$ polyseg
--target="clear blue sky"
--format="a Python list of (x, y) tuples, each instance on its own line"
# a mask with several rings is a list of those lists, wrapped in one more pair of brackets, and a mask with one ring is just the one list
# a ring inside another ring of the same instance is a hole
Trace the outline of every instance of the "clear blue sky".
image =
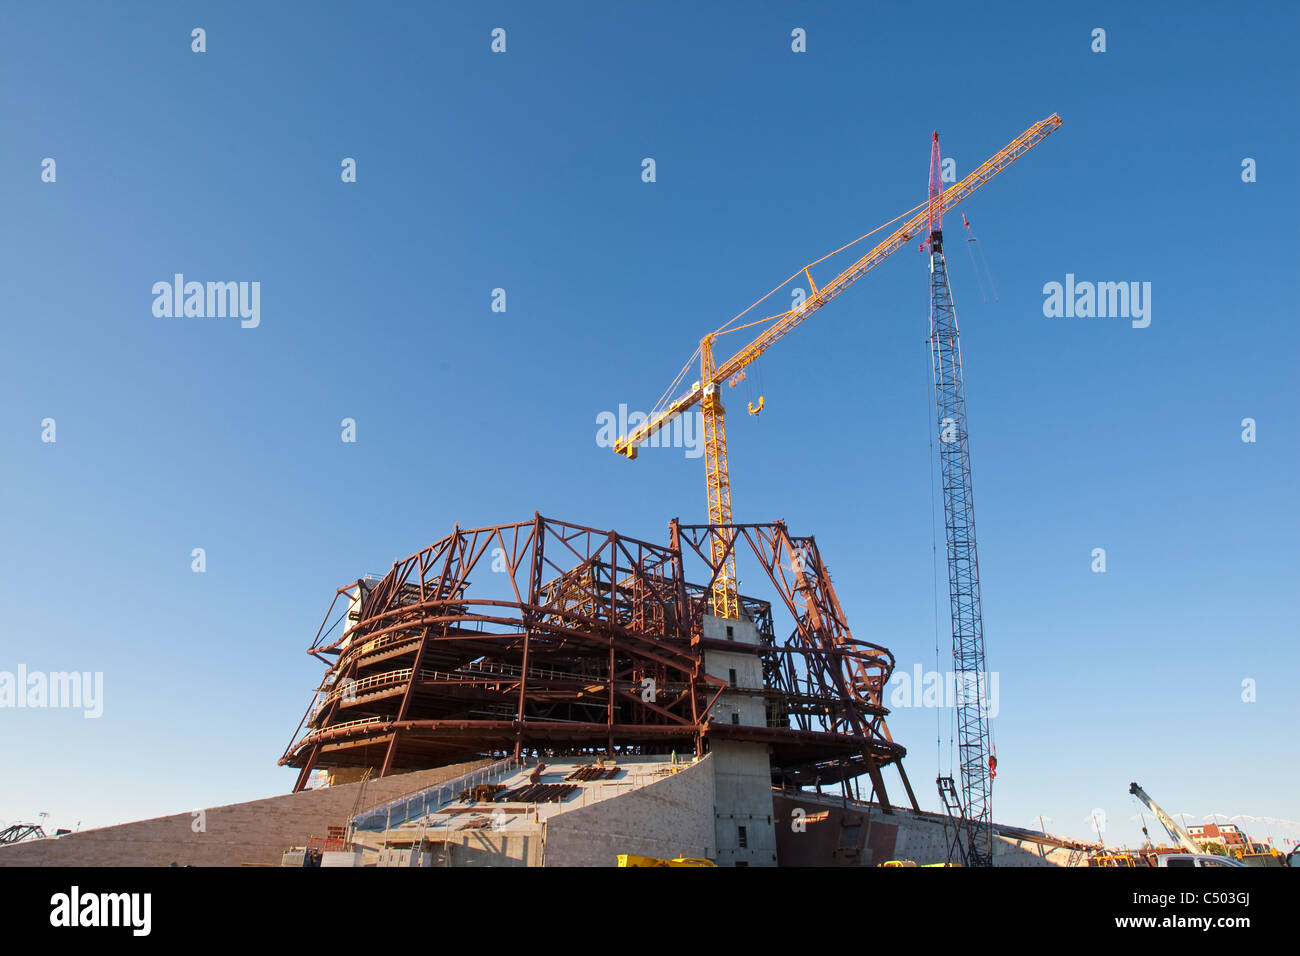
[[(174, 4), (11, 6), (0, 24), (0, 202), (6, 345), (0, 352), (0, 669), (103, 671), (105, 714), (1, 709), (0, 823), (50, 813), (49, 825), (104, 824), (286, 791), (294, 776), (276, 764), (321, 674), (304, 652), (336, 587), (463, 526), (553, 516), (664, 541), (668, 519), (704, 520), (703, 461), (660, 450), (629, 464), (594, 442), (599, 411), (650, 407), (700, 339), (794, 270), (923, 200), (933, 128), (962, 174), (1054, 110), (1065, 125), (966, 205), (1001, 295), (985, 305), (960, 243), (949, 254), (965, 352), (989, 666), (1000, 674), (996, 819), (1087, 837), (1093, 808), (1106, 810), (1110, 839), (1137, 839), (1127, 784), (1136, 779), (1170, 810), (1300, 820), (1294, 736), (1297, 714), (1296, 294), (1296, 8), (1293, 4), (1045, 7), (1035, 4), (645, 6), (614, 11), (596, 5)], [(856, 635), (891, 647), (902, 670), (936, 665), (926, 262), (906, 248), (777, 346), (728, 398), (735, 517), (816, 533)], [(155, 318), (151, 286), (179, 272), (198, 280), (260, 281), (261, 321)], [(1045, 318), (1042, 287), (1070, 272), (1081, 280), (1151, 282), (1152, 320)], [(902, 708), (889, 719), (924, 805), (936, 805), (936, 712)], [(489, 52), (492, 28), (507, 29), (507, 54)], [(358, 182), (340, 182), (342, 157), (357, 159)], [(190, 52), (193, 27), (207, 29), (207, 53)], [(807, 30), (807, 53), (790, 52), (792, 28)], [(1107, 52), (1090, 52), (1092, 28), (1107, 29)], [(190, 572), (194, 547), (207, 549), (207, 573)], [(342, 418), (357, 420), (357, 443), (340, 441)], [(1242, 183), (1242, 158), (1257, 160), (1258, 182)], [(656, 159), (657, 183), (641, 182), (642, 158)], [(761, 393), (768, 407), (758, 420), (741, 413)], [(507, 312), (489, 310), (495, 287), (507, 289)], [(57, 420), (57, 443), (40, 441), (44, 418)], [(1244, 417), (1257, 419), (1258, 441), (1242, 443)], [(57, 160), (57, 182), (41, 182), (43, 158)], [(1096, 547), (1107, 549), (1107, 573), (1089, 569)]]

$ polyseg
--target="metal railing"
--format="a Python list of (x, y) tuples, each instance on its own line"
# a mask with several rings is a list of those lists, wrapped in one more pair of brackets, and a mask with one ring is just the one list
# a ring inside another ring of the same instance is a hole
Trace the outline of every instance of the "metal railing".
[[(319, 702), (312, 716), (342, 696), (350, 699), (358, 693), (387, 685), (403, 683), (409, 680), (412, 672), (412, 668), (404, 668), (367, 676), (360, 679), (345, 679), (337, 683)], [(450, 672), (421, 669), (420, 680), (459, 681), (482, 679), (489, 682), (498, 677), (518, 678), (523, 672), (521, 666), (487, 662), (469, 666)], [(528, 672), (530, 678), (546, 680), (558, 680), (578, 682), (590, 679), (579, 675), (548, 668), (529, 667)]]
[(354, 817), (351, 823), (352, 829), (376, 832), (423, 818), (455, 801), (462, 792), (479, 785), (496, 782), (526, 766), (524, 761), (509, 757), (489, 765), (378, 806)]
[(331, 731), (348, 727), (379, 722), (384, 718), (373, 716), (330, 725), (327, 729)]

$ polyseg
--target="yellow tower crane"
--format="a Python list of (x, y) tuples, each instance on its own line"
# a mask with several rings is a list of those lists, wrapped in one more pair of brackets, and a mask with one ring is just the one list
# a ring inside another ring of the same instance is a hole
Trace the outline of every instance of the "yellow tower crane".
[[(637, 447), (691, 408), (700, 404), (703, 418), (709, 523), (718, 527), (732, 524), (732, 516), (724, 409), (720, 396), (721, 384), (736, 377), (770, 347), (914, 237), (927, 230), (935, 210), (932, 201), (926, 201), (885, 226), (909, 216), (901, 226), (819, 290), (809, 273), (812, 266), (886, 227), (881, 227), (810, 264), (791, 277), (805, 275), (810, 287), (808, 296), (793, 309), (733, 328), (727, 328), (745, 313), (703, 338), (699, 344), (700, 378), (685, 394), (668, 402), (661, 401), (644, 422), (616, 441), (614, 451), (630, 459), (637, 458)], [(954, 208), (1061, 125), (1060, 116), (1054, 114), (1035, 124), (963, 179), (945, 190), (938, 199), (942, 209)], [(733, 542), (724, 535), (713, 535), (711, 545), (713, 566), (722, 569), (713, 582), (713, 613), (720, 618), (738, 618), (737, 580)], [(723, 363), (714, 362), (713, 341), (719, 336), (764, 324), (768, 327)], [(679, 386), (690, 361), (665, 392), (665, 398)]]

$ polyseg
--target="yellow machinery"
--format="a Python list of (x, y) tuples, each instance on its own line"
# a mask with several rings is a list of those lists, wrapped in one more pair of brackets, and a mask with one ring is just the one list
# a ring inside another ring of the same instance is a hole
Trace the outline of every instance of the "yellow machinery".
[(617, 858), (617, 867), (716, 867), (716, 863), (708, 859), (679, 857), (674, 859), (667, 859), (625, 854), (620, 854)]
[[(790, 310), (732, 328), (727, 328), (749, 310), (741, 313), (717, 331), (704, 336), (699, 345), (700, 377), (685, 394), (663, 404), (683, 379), (690, 365), (689, 360), (646, 421), (615, 441), (615, 452), (633, 460), (639, 446), (695, 405), (702, 406), (709, 524), (731, 525), (732, 517), (724, 412), (719, 390), (724, 382), (737, 383), (743, 376), (744, 370), (776, 342), (917, 235), (925, 231), (932, 219), (936, 202), (941, 209), (954, 208), (1061, 125), (1061, 118), (1055, 114), (1035, 124), (963, 179), (946, 190), (935, 200), (929, 200), (885, 225), (909, 216), (895, 231), (820, 289), (811, 277), (810, 267), (881, 230), (863, 236), (795, 273), (791, 278), (805, 276), (811, 293)], [(711, 537), (712, 564), (721, 570), (713, 582), (713, 614), (725, 618), (738, 618), (737, 580), (733, 542), (721, 534)], [(764, 324), (768, 326), (749, 343), (721, 364), (715, 363), (713, 348), (717, 336)], [(784, 282), (763, 299), (784, 287)]]
[(1269, 848), (1261, 852), (1247, 852), (1242, 848), (1235, 848), (1229, 851), (1231, 855), (1248, 866), (1269, 867), (1287, 867), (1286, 855), (1275, 849)]
[(879, 867), (886, 868), (917, 867), (929, 868), (934, 867), (961, 867), (963, 864), (947, 862), (924, 864), (918, 864), (914, 861), (910, 860), (890, 860), (878, 865)]

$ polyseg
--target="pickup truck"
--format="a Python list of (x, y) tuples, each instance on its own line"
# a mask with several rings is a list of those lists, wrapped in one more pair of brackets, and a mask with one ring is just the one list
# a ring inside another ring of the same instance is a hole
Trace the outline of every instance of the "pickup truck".
[(1232, 858), (1208, 854), (1178, 853), (1180, 854), (1161, 854), (1156, 859), (1155, 866), (1162, 867), (1245, 867), (1242, 862)]

